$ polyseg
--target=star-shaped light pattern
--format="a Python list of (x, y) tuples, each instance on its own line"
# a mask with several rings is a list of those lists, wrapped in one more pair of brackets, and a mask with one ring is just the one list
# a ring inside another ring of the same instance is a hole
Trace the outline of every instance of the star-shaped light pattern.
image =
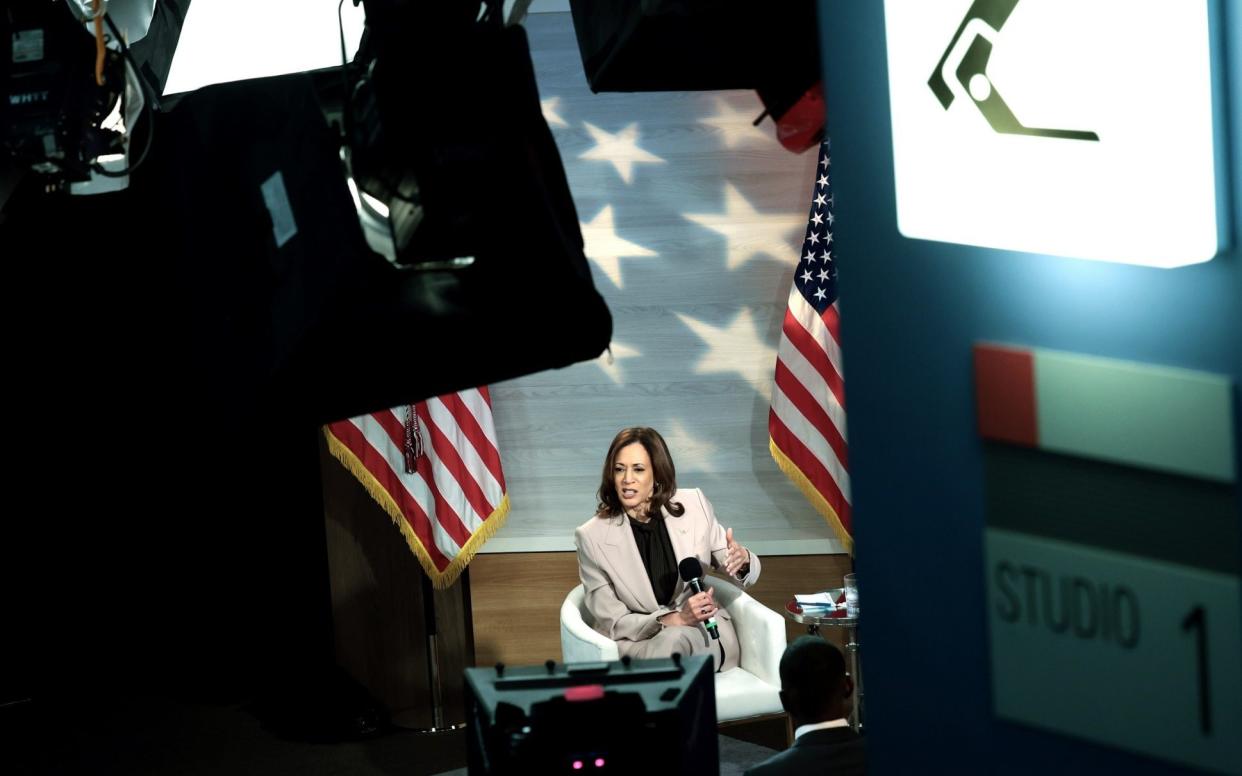
[(656, 257), (657, 253), (642, 246), (624, 239), (617, 234), (615, 229), (612, 205), (607, 205), (589, 222), (581, 224), (587, 257), (605, 274), (618, 289), (623, 288), (620, 264), (620, 257)]
[(707, 213), (685, 214), (685, 218), (695, 223), (708, 228), (724, 236), (728, 242), (726, 269), (735, 270), (755, 255), (762, 253), (787, 260), (794, 246), (786, 237), (790, 232), (802, 226), (802, 219), (785, 213), (775, 214), (761, 213), (753, 208), (732, 183), (725, 183), (725, 211), (721, 213)]
[(667, 427), (662, 433), (671, 449), (676, 450), (678, 468), (684, 471), (701, 471), (709, 473), (718, 473), (722, 457), (719, 446), (709, 440), (695, 424), (689, 424), (679, 417), (675, 417), (668, 421)]
[(677, 317), (706, 344), (708, 348), (691, 368), (697, 375), (731, 373), (756, 385), (756, 389), (770, 402), (771, 397), (770, 374), (775, 361), (776, 349), (768, 343), (769, 337), (760, 330), (749, 308), (742, 308), (730, 324), (721, 328), (682, 313), (677, 313)]
[(558, 95), (541, 100), (541, 109), (545, 120), (550, 127), (568, 127), (569, 123), (559, 114), (561, 99)]
[(715, 100), (717, 112), (712, 116), (702, 119), (698, 122), (712, 127), (720, 133), (724, 147), (730, 149), (750, 143), (768, 143), (771, 139), (768, 132), (754, 125), (754, 117), (761, 112), (761, 107), (753, 107), (748, 110), (738, 109), (733, 102), (718, 96)]
[(638, 357), (642, 355), (641, 351), (618, 340), (614, 337), (611, 341), (609, 351), (605, 351), (596, 361), (597, 366), (617, 385), (622, 385), (625, 381), (624, 371), (621, 361), (627, 359)]
[(639, 131), (637, 123), (632, 123), (617, 133), (611, 133), (588, 122), (584, 122), (584, 126), (591, 135), (596, 145), (579, 155), (580, 159), (604, 161), (612, 164), (624, 182), (628, 184), (632, 182), (634, 165), (641, 163), (665, 163), (664, 159), (639, 147)]

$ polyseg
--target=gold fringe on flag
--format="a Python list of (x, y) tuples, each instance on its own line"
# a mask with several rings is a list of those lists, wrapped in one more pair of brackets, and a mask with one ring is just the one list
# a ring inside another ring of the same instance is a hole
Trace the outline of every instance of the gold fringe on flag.
[(836, 511), (795, 464), (790, 460), (770, 437), (769, 442), (770, 453), (780, 469), (798, 488), (812, 505), (827, 521), (845, 547), (848, 553), (852, 556), (854, 551), (854, 543), (852, 537), (843, 525)]
[(442, 573), (437, 569), (428, 552), (416, 535), (395, 500), (353, 452), (347, 447), (325, 425), (324, 430), (330, 452), (363, 486), (371, 496), (388, 515), (403, 536), (410, 550), (414, 553), (435, 589), (444, 591), (454, 583), (484, 543), (502, 527), (510, 508), (510, 501), (507, 492), (498, 506), (483, 522)]

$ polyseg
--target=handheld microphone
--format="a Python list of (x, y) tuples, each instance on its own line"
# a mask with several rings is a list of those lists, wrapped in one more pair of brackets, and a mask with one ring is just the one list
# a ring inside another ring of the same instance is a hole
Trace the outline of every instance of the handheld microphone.
[[(702, 581), (703, 570), (700, 562), (695, 557), (687, 557), (679, 562), (679, 574), (682, 580), (696, 593), (704, 592)], [(720, 639), (717, 624), (713, 616), (704, 623), (712, 639)]]

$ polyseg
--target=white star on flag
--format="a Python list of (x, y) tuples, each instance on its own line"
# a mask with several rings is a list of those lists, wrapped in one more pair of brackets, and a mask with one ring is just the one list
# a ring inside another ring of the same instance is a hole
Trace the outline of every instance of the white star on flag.
[(817, 182), (817, 186), (827, 186), (829, 182), (826, 175), (821, 175)]
[(615, 230), (612, 206), (607, 204), (590, 222), (581, 223), (586, 255), (612, 282), (619, 289), (623, 288), (620, 264), (620, 257), (653, 257), (658, 255), (656, 252), (620, 237)]
[(777, 351), (757, 329), (754, 317), (748, 308), (743, 308), (728, 326), (717, 327), (679, 312), (676, 316), (708, 346), (708, 351), (700, 356), (692, 369), (696, 374), (735, 373), (742, 379), (752, 382), (767, 400), (771, 400), (770, 381), (761, 380), (769, 373)]
[(632, 123), (617, 133), (610, 133), (588, 122), (584, 122), (584, 126), (592, 136), (596, 146), (580, 154), (578, 158), (582, 159), (606, 161), (612, 164), (624, 182), (628, 184), (632, 181), (634, 165), (638, 163), (665, 163), (664, 159), (640, 148), (638, 144), (639, 135), (637, 123)]
[(821, 225), (825, 219), (817, 212), (812, 215), (811, 219), (813, 223), (817, 226)]
[(726, 268), (732, 270), (741, 266), (755, 254), (764, 253), (774, 257), (788, 257), (795, 246), (786, 238), (790, 232), (802, 226), (800, 217), (784, 214), (768, 214), (757, 212), (731, 183), (725, 183), (725, 213), (700, 213), (683, 215), (689, 220), (723, 235), (728, 241)]
[(815, 204), (822, 207), (826, 205), (827, 201), (823, 194), (820, 194), (815, 197)]

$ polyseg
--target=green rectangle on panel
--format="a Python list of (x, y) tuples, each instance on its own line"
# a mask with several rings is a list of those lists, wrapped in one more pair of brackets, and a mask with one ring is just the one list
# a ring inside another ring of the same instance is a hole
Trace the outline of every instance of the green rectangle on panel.
[(1238, 575), (1216, 573), (988, 527), (985, 546), (994, 713), (1003, 718), (1177, 762), (1237, 774), (1242, 769), (1242, 658), (1242, 626)]
[(1235, 490), (1230, 484), (1152, 471), (1129, 466), (996, 443), (984, 444), (985, 485), (988, 526), (1105, 549), (1210, 571), (1237, 574), (1242, 570), (1239, 549), (1242, 545)]
[(1045, 350), (1035, 350), (1035, 377), (1039, 446), (1044, 449), (1226, 482), (1235, 480), (1232, 409), (1230, 383), (1226, 378), (1211, 374)]

